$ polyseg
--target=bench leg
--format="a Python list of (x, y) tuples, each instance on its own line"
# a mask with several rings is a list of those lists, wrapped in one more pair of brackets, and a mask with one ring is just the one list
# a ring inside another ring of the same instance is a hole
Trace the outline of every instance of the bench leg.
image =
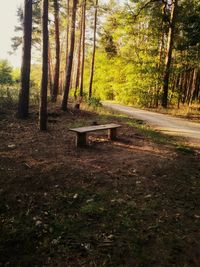
[(77, 133), (76, 140), (76, 146), (78, 147), (82, 147), (86, 146), (86, 133)]
[(109, 129), (108, 132), (108, 138), (111, 140), (116, 140), (117, 138), (117, 129), (115, 128), (111, 129)]

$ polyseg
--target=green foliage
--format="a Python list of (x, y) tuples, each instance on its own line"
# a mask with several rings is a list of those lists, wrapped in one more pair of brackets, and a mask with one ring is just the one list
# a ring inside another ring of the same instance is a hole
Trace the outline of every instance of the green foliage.
[(7, 60), (0, 60), (0, 110), (3, 110), (8, 107), (11, 108), (17, 103), (18, 97), (18, 84), (20, 77), (19, 70), (16, 69), (14, 70)]
[[(41, 41), (41, 1), (34, 1), (33, 8), (33, 25), (32, 40), (32, 44), (35, 48), (40, 49)], [(22, 7), (19, 7), (17, 11), (18, 23), (19, 24), (15, 26), (15, 36), (12, 37), (12, 46), (11, 44), (12, 50), (10, 53), (11, 53), (16, 51), (22, 43), (23, 22), (23, 11)]]
[[(169, 30), (169, 22), (171, 9), (171, 5), (167, 5), (165, 10), (163, 1), (128, 0), (126, 5), (115, 0), (111, 0), (106, 3), (98, 5), (97, 45), (95, 61), (95, 66), (93, 86), (93, 97), (87, 104), (97, 106), (100, 104), (98, 99), (107, 100), (113, 100), (127, 104), (137, 105), (147, 107), (151, 107), (155, 106), (155, 102), (160, 101), (162, 94), (163, 80), (165, 64), (165, 53), (167, 45), (167, 37)], [(200, 64), (199, 60), (200, 46), (200, 5), (198, 0), (183, 0), (179, 1), (177, 21), (176, 20), (174, 47), (169, 85), (169, 99), (171, 104), (176, 104), (180, 99), (180, 94), (188, 91), (190, 96), (191, 88), (180, 88), (180, 85), (174, 86), (177, 76), (185, 71), (194, 69), (195, 68), (199, 69)], [(86, 38), (86, 54), (84, 74), (84, 99), (87, 99), (88, 93), (88, 87), (90, 75), (92, 51), (91, 46), (93, 38), (92, 34), (93, 30), (93, 19), (94, 3), (88, 0), (86, 24), (87, 25)], [(35, 48), (40, 48), (41, 23), (40, 18), (41, 13), (40, 1), (35, 1), (33, 9), (33, 39), (32, 43)], [(66, 26), (67, 22), (66, 13), (66, 0), (59, 1), (60, 9), (60, 37), (61, 43), (65, 44), (66, 38)], [(34, 64), (31, 70), (31, 91), (37, 94), (40, 87), (41, 75), (41, 66)], [(54, 65), (55, 61), (54, 20), (50, 18), (49, 23), (49, 37), (51, 52), (51, 74), (53, 78)], [(63, 73), (65, 70), (65, 45), (62, 44), (60, 77), (64, 78)], [(23, 12), (19, 8), (18, 12), (19, 24), (15, 31), (22, 31)], [(16, 42), (14, 47), (18, 47), (21, 42), (21, 37), (17, 36), (12, 40)], [(50, 17), (53, 17), (53, 1), (50, 1)], [(197, 101), (199, 97), (199, 92), (194, 92), (194, 100)], [(81, 12), (80, 8), (82, 0), (78, 9), (77, 20), (78, 22)], [(76, 48), (74, 73), (76, 72), (77, 52)], [(77, 41), (80, 32), (78, 29), (76, 35)], [(72, 97), (75, 91), (70, 91)], [(88, 25), (92, 28), (88, 31)], [(71, 85), (74, 87), (74, 80)]]
[(20, 74), (21, 76), (20, 69), (18, 68), (14, 69), (13, 68), (12, 74), (12, 78), (14, 82), (15, 83), (19, 83), (20, 81)]
[[(182, 5), (180, 9), (179, 18), (180, 22), (181, 36), (179, 36), (180, 40), (178, 44), (178, 48), (181, 50), (185, 50), (189, 47), (193, 47), (193, 48), (200, 43), (200, 5), (199, 1), (194, 0), (192, 1), (183, 1)], [(186, 17), (185, 13), (187, 9), (187, 15)]]
[(80, 210), (82, 214), (88, 215), (92, 216), (93, 215), (99, 216), (97, 215), (102, 215), (105, 210), (102, 206), (102, 204), (97, 202), (93, 202), (95, 201), (93, 200), (92, 199), (90, 203), (87, 203), (83, 206), (82, 206)]
[(12, 74), (12, 69), (13, 71), (12, 67), (7, 60), (0, 60), (0, 85), (11, 84), (13, 83)]
[[(94, 82), (93, 87), (93, 96), (101, 98), (103, 100), (114, 100), (119, 102), (147, 107), (154, 107), (157, 100), (161, 101), (165, 63), (165, 53), (167, 45), (167, 38), (169, 27), (170, 11), (171, 7), (167, 6), (165, 14), (164, 11), (163, 1), (136, 1), (134, 0), (129, 2), (128, 8), (116, 4), (115, 1), (110, 1), (110, 7), (108, 3), (109, 12), (104, 20), (96, 53)], [(199, 68), (199, 46), (200, 18), (199, 14), (200, 6), (199, 2), (195, 0), (189, 1), (184, 0), (179, 3), (178, 16), (176, 23), (176, 31), (174, 43), (175, 47), (173, 54), (169, 84), (169, 100), (171, 104), (177, 104), (180, 95), (180, 86), (175, 83), (175, 79), (181, 72), (195, 68)], [(88, 85), (90, 71), (91, 53), (88, 54), (85, 73), (87, 83)], [(183, 87), (181, 90), (185, 90), (182, 94), (187, 91)], [(161, 51), (161, 44), (163, 46)]]
[(9, 109), (13, 107), (14, 107), (17, 102), (18, 98), (18, 94), (19, 94), (17, 89), (14, 87), (1, 87), (0, 90), (0, 111), (1, 111), (8, 108), (9, 106)]
[(31, 66), (31, 74), (30, 78), (31, 88), (32, 91), (39, 92), (41, 83), (41, 66), (36, 64), (35, 64)]
[[(20, 83), (20, 70), (19, 68), (13, 69), (11, 65), (5, 60), (1, 60), (0, 63), (0, 110), (4, 110), (4, 108), (9, 108), (16, 107), (16, 106), (18, 102)], [(38, 65), (32, 65), (31, 77), (30, 84), (31, 85), (30, 92), (30, 103), (32, 104), (36, 104), (36, 106), (39, 102), (39, 94), (41, 78), (41, 67)]]
[(195, 154), (195, 150), (193, 148), (183, 145), (179, 145), (178, 147), (177, 145), (177, 150), (183, 154)]
[[(148, 107), (152, 100), (154, 94), (155, 82), (158, 76), (157, 69), (157, 40), (159, 31), (155, 31), (155, 25), (160, 19), (156, 17), (155, 22), (150, 26), (143, 23), (143, 18), (136, 22), (129, 12), (121, 7), (117, 6), (108, 16), (104, 24), (103, 30), (100, 35), (100, 45), (96, 52), (95, 71), (93, 89), (93, 93), (94, 97), (98, 97), (104, 100), (115, 100), (127, 104), (134, 104)], [(89, 74), (86, 70), (87, 75), (86, 80), (89, 80)], [(149, 20), (151, 21), (152, 17), (147, 15)], [(91, 67), (87, 62), (86, 67), (87, 68)]]
[(87, 99), (87, 104), (94, 107), (102, 107), (101, 99), (99, 98), (93, 97), (89, 99)]
[(146, 92), (153, 86), (154, 78), (154, 74), (149, 75), (146, 68), (149, 68), (149, 73), (151, 68), (153, 73), (153, 64), (150, 60), (145, 64), (141, 67), (139, 63), (134, 64), (134, 62), (120, 56), (113, 58), (108, 57), (102, 50), (98, 50), (96, 54), (96, 64), (94, 80), (94, 96), (106, 100), (115, 100), (127, 104), (131, 104), (146, 105), (149, 101), (151, 94)]

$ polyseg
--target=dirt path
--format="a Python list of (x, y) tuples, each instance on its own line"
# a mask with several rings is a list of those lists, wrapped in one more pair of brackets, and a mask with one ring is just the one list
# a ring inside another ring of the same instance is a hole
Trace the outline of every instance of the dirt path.
[(188, 121), (183, 119), (177, 118), (167, 115), (157, 113), (134, 108), (121, 105), (104, 102), (103, 106), (126, 114), (137, 119), (143, 120), (156, 129), (168, 134), (176, 136), (182, 136), (193, 140), (196, 144), (200, 145), (200, 124)]

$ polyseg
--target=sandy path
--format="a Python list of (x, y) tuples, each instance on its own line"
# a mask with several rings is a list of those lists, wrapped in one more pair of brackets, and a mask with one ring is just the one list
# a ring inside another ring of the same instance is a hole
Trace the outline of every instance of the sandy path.
[(173, 135), (176, 136), (182, 136), (196, 141), (194, 142), (200, 145), (200, 124), (198, 123), (191, 122), (187, 120), (178, 118), (163, 114), (147, 111), (135, 108), (124, 106), (122, 105), (103, 102), (103, 106), (126, 114), (131, 116), (131, 117), (145, 121), (148, 124), (154, 128), (167, 134)]

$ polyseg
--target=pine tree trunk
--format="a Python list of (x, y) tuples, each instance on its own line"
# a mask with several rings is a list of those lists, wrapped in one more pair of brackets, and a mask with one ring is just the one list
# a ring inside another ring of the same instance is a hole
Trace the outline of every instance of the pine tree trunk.
[(74, 51), (75, 41), (75, 30), (76, 14), (77, 4), (77, 0), (73, 0), (72, 14), (71, 29), (70, 47), (68, 58), (66, 61), (67, 61), (66, 72), (66, 76), (64, 92), (61, 109), (64, 111), (68, 110), (67, 109), (69, 93), (70, 86), (72, 74), (72, 68)]
[(193, 100), (194, 93), (196, 88), (197, 78), (197, 73), (198, 75), (197, 69), (195, 69), (193, 70), (192, 83), (190, 93), (189, 104), (188, 102), (189, 109), (191, 105)]
[(161, 30), (161, 35), (159, 39), (159, 50), (158, 48), (159, 54), (159, 59), (157, 65), (157, 71), (158, 73), (156, 86), (155, 99), (154, 98), (155, 107), (158, 108), (159, 102), (159, 97), (161, 88), (160, 87), (160, 82), (161, 74), (163, 77), (163, 74), (161, 70), (161, 66), (163, 65), (163, 52), (164, 48), (165, 32), (164, 28), (166, 16), (167, 8), (167, 3), (165, 2), (163, 2), (162, 7), (162, 13)]
[(66, 36), (66, 65), (67, 67), (67, 63), (69, 51), (69, 30), (70, 22), (69, 24), (70, 20), (70, 12), (69, 8), (70, 10), (70, 6), (69, 4), (70, 0), (67, 0), (67, 21)]
[(52, 62), (51, 53), (51, 49), (49, 45), (48, 54), (48, 69), (49, 85), (49, 90), (51, 98), (52, 98), (53, 94), (53, 89), (52, 74)]
[(81, 60), (81, 56), (82, 40), (82, 34), (83, 24), (82, 26), (83, 18), (83, 10), (82, 10), (79, 23), (80, 32), (79, 39), (78, 48), (77, 63), (76, 78), (75, 85), (75, 89), (74, 96), (76, 100), (77, 95), (77, 91), (79, 87), (80, 78), (80, 74)]
[(186, 100), (189, 106), (190, 99), (191, 97), (192, 85), (193, 83), (194, 69), (189, 72), (189, 77), (187, 86), (186, 99)]
[(84, 0), (82, 8), (83, 8), (83, 15), (82, 32), (82, 55), (81, 66), (81, 70), (80, 87), (80, 98), (84, 97), (83, 96), (83, 88), (84, 76), (84, 72), (85, 56), (85, 32), (86, 16), (86, 0)]
[(42, 72), (41, 91), (40, 101), (39, 120), (39, 126), (40, 130), (47, 130), (47, 98), (48, 78), (48, 0), (43, 0), (42, 3), (42, 47), (43, 45), (42, 52)]
[(59, 21), (59, 7), (58, 0), (54, 0), (54, 11), (55, 29), (55, 35), (56, 53), (56, 58), (55, 69), (54, 76), (53, 93), (52, 100), (53, 102), (57, 100), (57, 98), (59, 87), (59, 82), (60, 64), (60, 38)]
[(197, 69), (196, 81), (195, 86), (195, 90), (193, 96), (194, 96), (194, 100), (198, 100), (199, 92), (200, 78), (200, 71), (198, 70)]
[(174, 35), (175, 29), (176, 19), (178, 4), (178, 0), (173, 0), (172, 8), (171, 13), (170, 25), (169, 29), (168, 38), (167, 51), (166, 56), (165, 67), (163, 83), (163, 91), (162, 102), (162, 106), (165, 108), (167, 108), (168, 104), (168, 92), (169, 86), (170, 70), (172, 58), (172, 54), (174, 41)]
[(31, 58), (31, 53), (32, 33), (32, 0), (24, 0), (24, 8), (23, 29), (23, 46), (22, 55), (21, 76), (21, 87), (19, 95), (18, 110), (18, 114), (19, 118), (24, 119), (28, 117), (29, 107), (29, 100), (30, 82), (30, 78)]
[(184, 77), (183, 90), (184, 88), (183, 92), (182, 103), (185, 104), (187, 96), (187, 92), (188, 82), (190, 74), (188, 71), (186, 71)]
[(93, 52), (92, 57), (91, 72), (90, 76), (89, 91), (89, 100), (92, 96), (92, 90), (93, 84), (94, 68), (95, 59), (96, 47), (96, 38), (97, 22), (97, 14), (98, 0), (96, 0), (95, 12), (94, 21), (94, 29), (93, 44)]

